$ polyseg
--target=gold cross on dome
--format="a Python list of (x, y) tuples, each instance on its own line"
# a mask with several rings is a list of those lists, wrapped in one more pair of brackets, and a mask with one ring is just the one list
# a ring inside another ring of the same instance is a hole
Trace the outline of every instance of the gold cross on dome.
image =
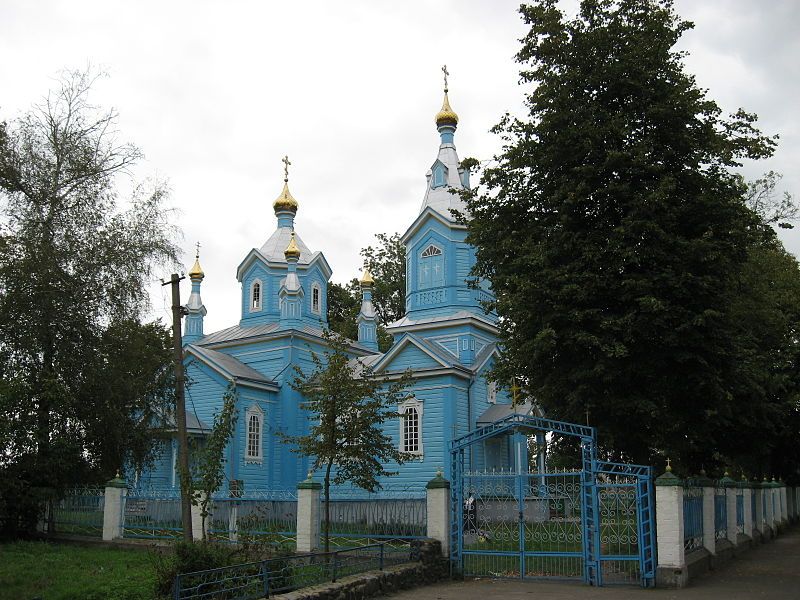
[(287, 155), (280, 160), (284, 163), (284, 170), (285, 176), (284, 181), (288, 183), (288, 167), (292, 164), (289, 160)]
[(443, 65), (442, 70), (444, 77), (444, 90), (446, 94), (448, 91), (448, 79), (449, 72), (447, 69), (446, 65)]

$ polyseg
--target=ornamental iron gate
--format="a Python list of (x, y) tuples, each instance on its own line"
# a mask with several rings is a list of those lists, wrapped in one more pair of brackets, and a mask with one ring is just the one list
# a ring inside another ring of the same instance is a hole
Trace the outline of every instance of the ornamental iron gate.
[[(598, 461), (595, 455), (595, 432), (593, 428), (531, 416), (515, 414), (477, 430), (451, 443), (451, 471), (453, 483), (451, 490), (451, 559), (454, 569), (467, 576), (518, 578), (581, 579), (592, 585), (632, 583), (648, 587), (653, 586), (655, 571), (654, 533), (654, 499), (651, 468)], [(543, 460), (532, 470), (527, 464), (527, 436), (549, 432), (578, 437), (581, 445), (581, 468), (548, 473)], [(517, 455), (516, 466), (504, 470), (474, 471), (465, 469), (471, 446), (499, 436), (509, 436)]]

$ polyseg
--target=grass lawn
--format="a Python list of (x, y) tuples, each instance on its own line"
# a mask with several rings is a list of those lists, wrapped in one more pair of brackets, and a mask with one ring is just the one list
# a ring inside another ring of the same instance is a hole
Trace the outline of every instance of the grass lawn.
[(102, 547), (86, 547), (70, 544), (60, 544), (41, 542), (14, 542), (0, 544), (0, 599), (30, 600), (37, 598), (44, 600), (65, 600), (69, 599), (94, 600), (107, 599), (136, 600), (153, 598), (154, 574), (148, 551)]

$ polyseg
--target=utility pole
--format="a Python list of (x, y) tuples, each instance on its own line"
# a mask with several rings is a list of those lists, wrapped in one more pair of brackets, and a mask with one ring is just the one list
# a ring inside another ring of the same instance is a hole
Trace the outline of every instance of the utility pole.
[(175, 392), (175, 419), (177, 428), (179, 445), (178, 462), (181, 497), (181, 517), (184, 541), (193, 542), (191, 510), (191, 492), (188, 485), (189, 464), (188, 453), (188, 441), (186, 425), (185, 396), (184, 392), (185, 380), (183, 364), (181, 321), (184, 311), (180, 301), (180, 291), (179, 282), (185, 278), (173, 273), (169, 281), (161, 283), (163, 286), (171, 284), (172, 300), (173, 328), (173, 352), (176, 387)]

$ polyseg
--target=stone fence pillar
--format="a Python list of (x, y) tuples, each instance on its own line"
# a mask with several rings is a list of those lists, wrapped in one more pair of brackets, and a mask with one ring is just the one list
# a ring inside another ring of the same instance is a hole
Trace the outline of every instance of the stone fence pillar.
[(435, 477), (426, 484), (427, 493), (427, 537), (440, 541), (442, 554), (449, 557), (450, 529), (450, 505), (449, 501), (450, 487), (450, 482), (443, 478), (442, 472), (438, 471)]
[(124, 500), (127, 493), (127, 485), (117, 472), (116, 477), (107, 482), (105, 487), (104, 500), (103, 526), (102, 539), (107, 542), (122, 537), (123, 522)]
[(788, 525), (790, 521), (790, 518), (788, 510), (787, 495), (787, 489), (784, 483), (780, 481), (780, 486), (779, 490), (780, 494), (780, 500), (782, 520), (784, 525)]
[(313, 481), (311, 471), (306, 479), (297, 485), (298, 494), (297, 507), (297, 552), (314, 552), (320, 548), (320, 497), (322, 485)]
[(703, 490), (703, 545), (712, 555), (716, 555), (715, 502), (715, 495), (716, 489), (714, 481), (704, 478), (699, 482)]
[(727, 538), (734, 546), (737, 544), (737, 491), (738, 491), (736, 482), (731, 478), (727, 474), (720, 480), (720, 484), (725, 488), (726, 498), (726, 514), (727, 520), (726, 524)]
[(684, 543), (684, 517), (683, 482), (670, 471), (672, 467), (668, 466), (666, 472), (655, 479), (656, 503), (656, 520), (658, 565), (657, 570), (657, 585), (668, 587), (684, 587), (688, 582), (688, 572), (686, 565)]
[(756, 505), (756, 517), (754, 525), (765, 541), (769, 537), (769, 533), (766, 527), (766, 518), (764, 497), (765, 495), (765, 491), (762, 484), (757, 481), (752, 484), (755, 491), (754, 501)]
[(767, 528), (769, 528), (771, 538), (776, 533), (775, 520), (773, 498), (773, 489), (770, 482), (765, 479), (762, 483), (762, 488), (765, 498), (765, 524)]
[(209, 514), (205, 517), (205, 524), (203, 520), (201, 503), (206, 496), (205, 492), (195, 491), (193, 495), (193, 500), (191, 506), (191, 518), (193, 539), (197, 541), (206, 539), (212, 516), (211, 511), (211, 502), (208, 506)]
[(744, 535), (752, 539), (753, 538), (754, 520), (753, 522), (752, 504), (753, 496), (749, 485), (745, 479), (737, 485), (739, 485), (740, 491), (743, 495), (744, 524), (743, 531)]

